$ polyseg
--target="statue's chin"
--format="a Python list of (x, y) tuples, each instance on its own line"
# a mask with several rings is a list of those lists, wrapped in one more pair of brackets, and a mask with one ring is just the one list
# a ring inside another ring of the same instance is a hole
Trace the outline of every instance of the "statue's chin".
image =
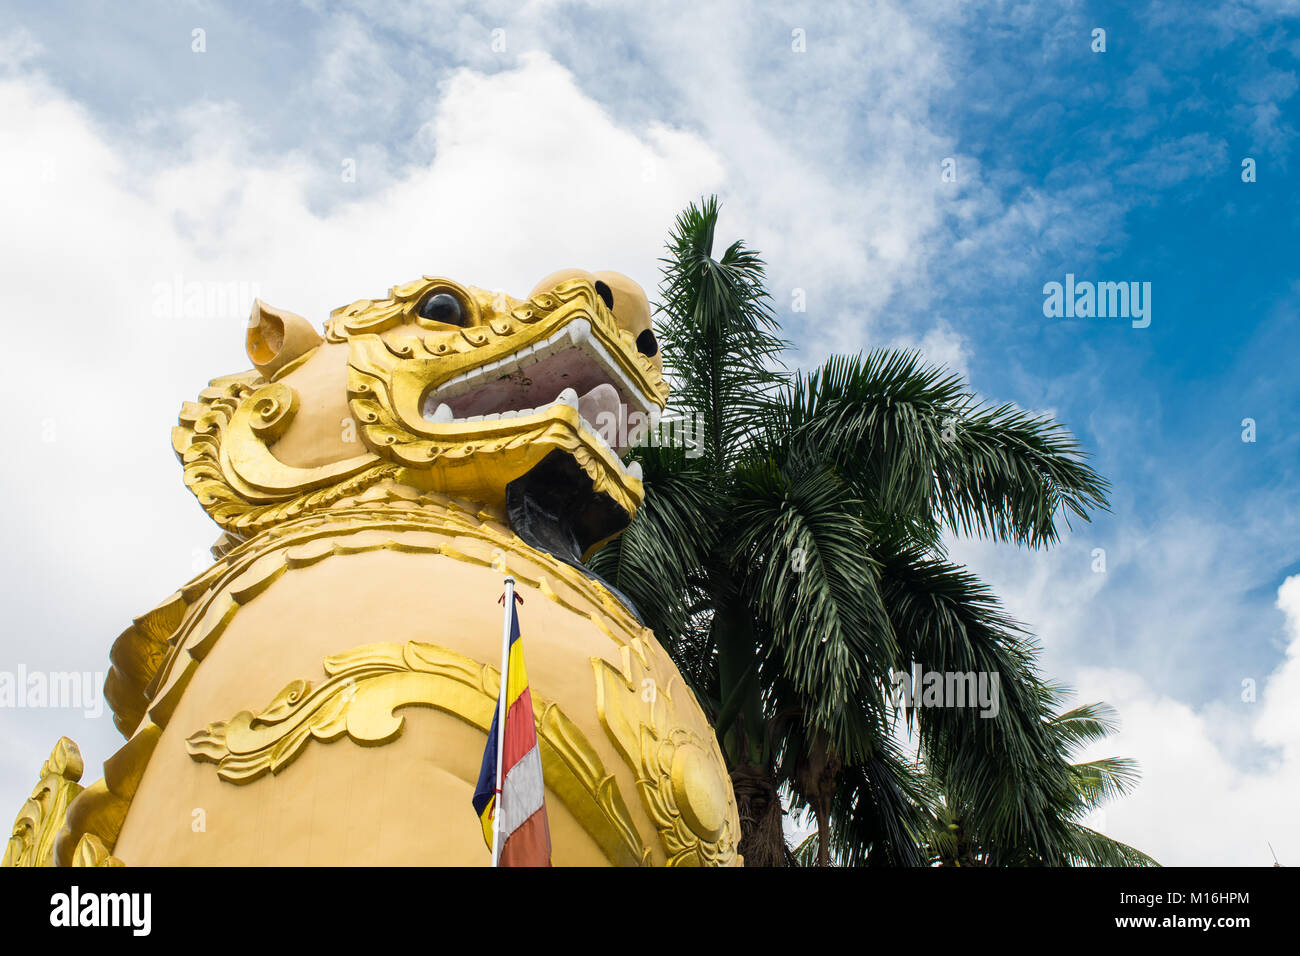
[[(630, 516), (608, 494), (595, 491), (592, 480), (569, 454), (558, 450), (552, 452), (530, 471), (506, 486), (506, 505), (511, 528), (526, 543), (596, 577), (583, 563), (583, 556), (624, 529), (630, 522)], [(613, 587), (602, 580), (603, 584), (640, 620), (640, 616), (630, 601)]]

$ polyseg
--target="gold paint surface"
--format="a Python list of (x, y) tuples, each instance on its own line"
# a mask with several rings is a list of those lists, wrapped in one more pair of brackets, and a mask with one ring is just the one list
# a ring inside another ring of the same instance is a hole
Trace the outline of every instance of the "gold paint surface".
[[(403, 732), (404, 719), (395, 712), (408, 706), (430, 706), (449, 713), (486, 733), (490, 728), (500, 684), (499, 671), (434, 644), (409, 643), (405, 645), (373, 644), (325, 659), (324, 669), (329, 679), (315, 687), (303, 679), (290, 682), (262, 711), (237, 713), (230, 721), (214, 723), (187, 738), (187, 750), (194, 759), (216, 763), (218, 776), (229, 782), (246, 786), (268, 773), (281, 774), (312, 740), (327, 743), (345, 736), (362, 746), (378, 746), (394, 740)], [(534, 695), (533, 707), (546, 784), (587, 828), (613, 865), (640, 865), (649, 858), (649, 850), (641, 844), (615, 778), (605, 770), (600, 755), (558, 706)]]
[[(172, 634), (158, 637), (164, 653), (143, 658), (151, 669), (130, 676), (138, 695), (150, 699), (145, 719), (119, 757), (119, 771), (98, 784), (69, 818), (61, 859), (72, 863), (81, 835), (93, 832), (108, 851), (128, 864), (365, 863), (485, 865), (487, 857), (469, 804), (496, 693), (495, 657), (499, 656), (500, 567), (514, 575), (527, 605), (521, 610), (547, 781), (557, 866), (736, 861), (711, 834), (699, 851), (691, 827), (707, 813), (660, 810), (660, 789), (673, 801), (669, 759), (618, 747), (597, 714), (593, 658), (617, 673), (625, 651), (651, 664), (675, 710), (656, 715), (661, 730), (696, 712), (682, 727), (696, 734), (705, 721), (651, 635), (599, 584), (513, 537), (492, 510), (388, 483), (376, 486), (334, 508), (283, 523), (234, 549), (123, 636), (128, 643), (172, 623)], [(293, 827), (285, 834), (230, 826), (254, 813), (269, 826), (284, 802), (314, 807), (309, 829)], [(358, 815), (380, 816), (406, 831), (407, 839), (349, 844)], [(195, 739), (196, 730), (225, 722), (243, 742), (224, 751), (231, 730)], [(348, 780), (374, 778), (387, 772), (385, 786), (360, 794)], [(392, 639), (384, 655), (357, 641), (379, 635)], [(207, 820), (205, 833), (190, 832), (190, 815), (201, 808)], [(341, 728), (356, 747), (321, 746)], [(725, 771), (707, 762), (717, 776), (712, 785), (730, 790)], [(308, 686), (324, 660), (325, 682)], [(386, 752), (383, 771), (371, 766), (378, 751)], [(426, 829), (423, 815), (448, 821)], [(655, 793), (648, 799), (643, 785), (653, 778)]]
[(658, 830), (669, 866), (738, 865), (739, 820), (729, 777), (715, 737), (693, 695), (666, 654), (648, 633), (621, 648), (618, 667), (606, 659), (592, 658), (597, 685), (597, 707), (603, 727), (627, 763), (636, 770), (638, 787), (646, 810)]

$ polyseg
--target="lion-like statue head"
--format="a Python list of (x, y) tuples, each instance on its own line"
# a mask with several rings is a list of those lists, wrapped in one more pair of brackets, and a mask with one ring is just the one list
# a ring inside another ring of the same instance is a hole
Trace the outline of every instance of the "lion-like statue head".
[(185, 481), (215, 521), (238, 540), (387, 480), (424, 492), (439, 492), (502, 510), (524, 540), (574, 561), (623, 529), (644, 498), (639, 467), (622, 462), (630, 438), (655, 425), (668, 397), (646, 297), (639, 285), (617, 273), (568, 270), (548, 276), (523, 301), (431, 276), (393, 288), (387, 299), (358, 301), (333, 311), (322, 336), (303, 317), (256, 302), (247, 334), (247, 352), (256, 370), (220, 378), (183, 409), (172, 442), (185, 467)]

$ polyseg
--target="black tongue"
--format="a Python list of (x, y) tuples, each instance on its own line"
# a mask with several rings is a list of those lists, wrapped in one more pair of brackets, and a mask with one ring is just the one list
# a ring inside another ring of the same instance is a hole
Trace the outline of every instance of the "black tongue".
[(512, 529), (526, 543), (580, 570), (587, 576), (599, 582), (620, 600), (640, 623), (644, 623), (634, 605), (619, 591), (582, 563), (582, 556), (592, 546), (623, 530), (630, 522), (628, 515), (607, 494), (595, 492), (592, 481), (569, 454), (554, 450), (528, 473), (513, 481), (506, 488), (507, 512)]

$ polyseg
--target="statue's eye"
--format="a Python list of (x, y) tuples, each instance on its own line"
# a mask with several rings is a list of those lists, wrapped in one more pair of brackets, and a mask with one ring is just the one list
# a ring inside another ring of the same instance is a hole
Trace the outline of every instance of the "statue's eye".
[(652, 330), (646, 329), (639, 334), (636, 340), (636, 346), (639, 352), (649, 357), (654, 357), (658, 351), (658, 346), (656, 338)]
[(605, 305), (609, 310), (613, 311), (613, 296), (610, 287), (602, 281), (598, 280), (594, 282), (594, 289)]
[(424, 319), (452, 325), (460, 326), (464, 324), (463, 310), (460, 301), (454, 296), (445, 292), (439, 292), (431, 295), (424, 299), (419, 307), (418, 314)]

